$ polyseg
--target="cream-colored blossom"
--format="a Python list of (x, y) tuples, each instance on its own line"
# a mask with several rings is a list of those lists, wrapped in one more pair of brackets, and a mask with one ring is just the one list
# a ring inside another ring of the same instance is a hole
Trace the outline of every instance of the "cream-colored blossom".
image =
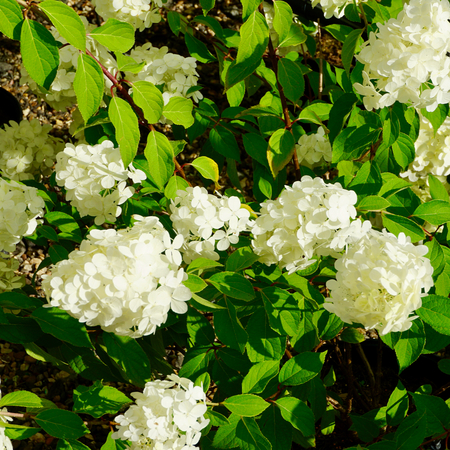
[(299, 163), (300, 164), (312, 168), (323, 165), (332, 161), (332, 147), (323, 127), (319, 127), (316, 133), (302, 135), (295, 146)]

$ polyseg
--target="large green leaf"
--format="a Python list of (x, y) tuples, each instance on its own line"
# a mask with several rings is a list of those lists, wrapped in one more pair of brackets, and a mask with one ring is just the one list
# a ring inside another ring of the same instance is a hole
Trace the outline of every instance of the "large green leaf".
[(295, 150), (295, 141), (292, 132), (283, 128), (278, 130), (273, 133), (269, 140), (269, 143), (267, 151), (267, 157), (270, 169), (274, 178), (276, 178), (279, 172), (288, 164), (292, 157)]
[(281, 42), (288, 36), (290, 28), (292, 23), (293, 17), (293, 12), (291, 7), (288, 3), (279, 0), (274, 2), (274, 11), (273, 26), (275, 30), (279, 36), (279, 41)]
[(426, 336), (423, 323), (420, 319), (416, 319), (412, 323), (411, 327), (407, 330), (401, 333), (400, 338), (394, 347), (399, 365), (399, 372), (401, 372), (412, 364), (420, 355), (425, 346)]
[(106, 23), (92, 31), (89, 35), (101, 44), (105, 46), (111, 51), (124, 53), (131, 49), (135, 41), (134, 35), (135, 31), (132, 25), (115, 19), (109, 18)]
[(15, 391), (17, 392), (12, 392), (2, 397), (0, 401), (0, 407), (13, 406), (17, 406), (31, 408), (40, 408), (44, 406), (43, 400), (35, 394), (31, 392), (23, 391)]
[(304, 384), (319, 374), (322, 368), (325, 358), (327, 352), (318, 353), (310, 352), (305, 352), (295, 356), (287, 361), (282, 368), (279, 374), (279, 381), (281, 384), (294, 386)]
[(407, 412), (409, 408), (409, 399), (408, 394), (403, 384), (399, 381), (395, 389), (390, 396), (388, 401), (386, 413), (387, 423), (391, 426), (395, 426), (401, 423), (401, 422), (406, 416)]
[(243, 450), (271, 450), (272, 446), (268, 439), (263, 435), (256, 421), (253, 417), (241, 417), (236, 429), (236, 437), (239, 444), (239, 448)]
[(242, 394), (227, 398), (222, 404), (233, 413), (246, 417), (252, 417), (256, 416), (260, 414), (271, 405), (260, 397), (256, 395), (252, 394)]
[(80, 53), (78, 57), (78, 65), (73, 85), (77, 98), (79, 109), (85, 122), (97, 111), (101, 103), (104, 90), (104, 78), (100, 65), (90, 56)]
[(175, 96), (170, 99), (168, 103), (164, 107), (163, 111), (163, 115), (177, 125), (181, 125), (188, 128), (194, 124), (194, 119), (192, 113), (193, 105), (191, 100), (186, 98), (182, 97)]
[(70, 411), (59, 409), (49, 409), (40, 413), (35, 417), (35, 421), (43, 428), (43, 430), (53, 437), (65, 439), (76, 439), (89, 432), (82, 419), (76, 414)]
[(148, 162), (148, 168), (152, 177), (152, 181), (162, 190), (170, 178), (173, 174), (175, 168), (174, 161), (174, 156), (173, 149), (169, 141), (165, 135), (157, 131), (151, 131), (148, 136), (145, 151), (145, 156)]
[(220, 272), (213, 275), (208, 281), (214, 285), (219, 291), (228, 296), (237, 299), (248, 301), (253, 299), (255, 295), (252, 285), (243, 275), (231, 272)]
[(163, 98), (161, 92), (154, 84), (143, 80), (133, 82), (133, 100), (143, 111), (145, 119), (151, 124), (158, 122), (161, 117), (164, 105)]
[(240, 161), (240, 150), (235, 137), (233, 133), (227, 129), (221, 126), (218, 126), (210, 130), (209, 138), (212, 145), (215, 151), (228, 158), (231, 158), (237, 161)]
[(421, 227), (416, 223), (410, 219), (406, 217), (401, 216), (393, 214), (386, 214), (382, 216), (383, 224), (387, 229), (389, 231), (397, 236), (402, 232), (407, 236), (411, 237), (411, 242), (415, 243), (425, 238), (425, 234)]
[(25, 19), (21, 28), (21, 52), (23, 64), (31, 77), (38, 85), (42, 86), (48, 90), (56, 75), (59, 64), (59, 51), (56, 41), (53, 36), (43, 25), (36, 21)]
[(414, 216), (419, 218), (425, 220), (431, 224), (437, 226), (450, 221), (450, 202), (443, 200), (432, 200), (418, 206), (414, 212)]
[(242, 385), (243, 393), (259, 393), (263, 391), (266, 387), (270, 380), (277, 376), (279, 369), (280, 361), (263, 361), (252, 366), (249, 372), (244, 378)]
[[(278, 60), (278, 79), (283, 89), (285, 96), (294, 103), (297, 103), (304, 92), (305, 84), (303, 74), (298, 65), (294, 62), (286, 58), (283, 58)], [(278, 1), (275, 3), (278, 4)]]
[(0, 3), (0, 32), (4, 33), (8, 37), (11, 39), (19, 40), (21, 31), (21, 25), (23, 21), (23, 17), (21, 8), (15, 0), (3, 0)]
[(356, 48), (364, 29), (359, 29), (359, 28), (352, 31), (346, 38), (343, 44), (341, 59), (342, 57), (342, 62), (348, 75), (350, 72), (351, 65)]
[(303, 402), (299, 399), (294, 397), (283, 397), (276, 400), (276, 404), (279, 408), (282, 416), (285, 420), (289, 422), (305, 436), (309, 436), (314, 435), (315, 431), (314, 425), (315, 421), (314, 415), (311, 409)]
[(86, 31), (83, 23), (77, 13), (73, 9), (62, 2), (54, 0), (46, 0), (38, 4), (39, 8), (43, 10), (49, 18), (61, 36), (65, 39), (73, 46), (82, 51), (84, 51), (86, 47)]
[(450, 300), (446, 297), (435, 295), (428, 295), (422, 299), (422, 307), (417, 310), (416, 312), (422, 320), (433, 328), (437, 332), (445, 335), (450, 336)]

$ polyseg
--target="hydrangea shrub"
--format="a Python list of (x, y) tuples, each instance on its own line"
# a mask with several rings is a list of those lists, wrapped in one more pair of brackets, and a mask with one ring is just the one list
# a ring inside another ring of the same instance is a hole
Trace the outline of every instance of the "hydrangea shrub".
[[(157, 0), (92, 0), (100, 20), (92, 25), (64, 2), (0, 0), (0, 32), (20, 42), (23, 80), (55, 109), (76, 105), (72, 139), (64, 144), (49, 136), (50, 126), (27, 120), (0, 128), (0, 307), (0, 339), (23, 346), (35, 359), (65, 367), (80, 384), (71, 394), (71, 411), (19, 388), (0, 398), (0, 447), (12, 450), (14, 440), (28, 439), (38, 432), (58, 440), (57, 450), (88, 450), (84, 436), (90, 432), (90, 417), (102, 420), (111, 430), (105, 442), (94, 443), (100, 449), (187, 450), (205, 449), (282, 450), (316, 448), (403, 450), (442, 448), (450, 436), (450, 404), (444, 395), (449, 384), (424, 377), (410, 380), (415, 368), (435, 360), (434, 372), (450, 375), (446, 346), (450, 345), (450, 218), (449, 33), (450, 5), (448, 0), (304, 0), (297, 16), (288, 2), (240, 0), (242, 19), (239, 30), (225, 28), (211, 12), (220, 2), (200, 0), (201, 15), (182, 17), (174, 5)], [(47, 255), (26, 285), (18, 272), (19, 260), (9, 258), (21, 239), (42, 247)], [(186, 47), (184, 54), (152, 44), (152, 25), (165, 22)], [(322, 38), (326, 32), (342, 45), (340, 59), (325, 57)], [(204, 64), (218, 80), (202, 79)], [(49, 268), (42, 282), (36, 283), (38, 270)], [(11, 391), (13, 381), (4, 376), (0, 382)], [(224, 93), (212, 97), (211, 86)]]

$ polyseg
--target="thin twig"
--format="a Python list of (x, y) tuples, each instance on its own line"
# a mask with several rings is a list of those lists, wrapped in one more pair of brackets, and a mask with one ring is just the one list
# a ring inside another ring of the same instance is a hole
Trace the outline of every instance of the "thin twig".
[(372, 391), (373, 390), (375, 386), (375, 377), (373, 371), (362, 347), (358, 342), (357, 346), (357, 350), (366, 368), (369, 375), (371, 382)]

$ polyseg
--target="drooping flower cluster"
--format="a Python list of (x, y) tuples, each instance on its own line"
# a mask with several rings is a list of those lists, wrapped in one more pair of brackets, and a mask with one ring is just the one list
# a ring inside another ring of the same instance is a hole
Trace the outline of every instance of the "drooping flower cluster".
[(327, 281), (327, 287), (330, 291), (330, 297), (324, 305), (325, 309), (334, 313), (347, 323), (359, 323), (368, 329), (376, 328), (381, 335), (397, 331), (404, 331), (410, 328), (412, 322), (417, 316), (410, 315), (421, 306), (423, 297), (433, 285), (432, 275), (433, 269), (429, 260), (424, 256), (428, 250), (424, 245), (412, 245), (410, 238), (401, 233), (398, 237), (386, 231), (371, 230), (355, 244), (351, 245), (345, 254), (336, 261), (335, 266), (337, 270), (336, 279)]
[(79, 249), (70, 253), (69, 259), (58, 262), (52, 270), (52, 274), (44, 280), (42, 284), (51, 305), (65, 310), (80, 321), (90, 326), (100, 326), (106, 331), (135, 338), (155, 333), (157, 327), (165, 322), (170, 309), (181, 314), (187, 311), (186, 301), (191, 298), (191, 292), (183, 283), (188, 277), (180, 266), (182, 259), (178, 249), (183, 245), (183, 238), (179, 235), (172, 241), (169, 234), (156, 217), (139, 218), (133, 228), (118, 230), (92, 230), (86, 240), (82, 241)]
[(379, 29), (377, 33), (370, 32), (369, 40), (356, 58), (365, 65), (363, 73), (364, 83), (354, 85), (357, 92), (362, 95), (365, 107), (370, 110), (390, 106), (396, 101), (413, 105), (417, 108), (425, 108), (429, 111), (434, 111), (439, 104), (450, 103), (450, 59), (448, 55), (450, 48), (448, 37), (450, 30), (450, 3), (446, 0), (411, 0), (399, 14), (396, 19), (391, 18), (384, 24), (377, 23)]
[(142, 170), (135, 170), (131, 163), (127, 169), (124, 168), (119, 148), (114, 148), (113, 142), (105, 140), (100, 144), (92, 146), (85, 144), (78, 145), (66, 144), (65, 150), (57, 155), (57, 163), (55, 167), (57, 184), (66, 188), (66, 198), (78, 211), (82, 217), (87, 215), (95, 217), (95, 224), (100, 225), (106, 221), (114, 222), (121, 213), (120, 205), (134, 194), (134, 187), (127, 187), (127, 181), (130, 177), (134, 183), (139, 183), (147, 177)]
[(447, 117), (435, 134), (433, 127), (428, 119), (420, 114), (420, 128), (419, 135), (415, 143), (415, 157), (413, 161), (409, 166), (407, 171), (400, 176), (407, 177), (411, 182), (415, 182), (420, 178), (426, 178), (428, 174), (439, 176), (445, 176), (450, 175), (450, 118)]
[[(59, 51), (60, 61), (56, 76), (50, 88), (48, 93), (43, 94), (34, 80), (29, 75), (25, 68), (22, 68), (22, 77), (20, 81), (21, 84), (27, 84), (32, 91), (38, 95), (42, 96), (48, 104), (57, 110), (62, 110), (77, 103), (76, 95), (73, 86), (80, 51), (76, 48), (68, 43), (58, 32), (55, 27), (51, 27), (50, 31), (55, 39), (63, 44)], [(109, 71), (113, 71), (117, 69), (117, 63), (113, 57), (106, 48), (87, 35), (86, 38), (86, 47)], [(97, 27), (89, 23), (84, 16), (79, 16), (86, 28), (86, 33), (89, 33)], [(108, 90), (112, 83), (105, 77), (105, 88)]]
[(162, 5), (162, 0), (91, 0), (97, 12), (105, 21), (112, 18), (131, 24), (133, 27), (142, 31), (146, 28), (150, 28), (152, 24), (160, 22), (162, 18), (159, 13), (159, 9)]
[[(0, 427), (0, 449), (5, 450), (13, 450), (13, 448), (12, 443), (10, 438), (6, 436), (5, 432), (6, 428), (2, 427)], [(0, 420), (4, 423), (12, 422), (13, 418), (8, 416), (2, 415), (0, 415)], [(2, 408), (1, 411), (6, 412), (8, 408)], [(0, 391), (0, 398), (2, 397), (1, 390)]]
[(356, 210), (354, 206), (358, 200), (355, 192), (343, 188), (339, 183), (327, 184), (319, 177), (313, 178), (304, 175), (301, 180), (294, 183), (292, 187), (286, 186), (284, 190), (276, 200), (268, 200), (261, 204), (260, 216), (256, 220), (252, 230), (254, 238), (252, 242), (255, 253), (260, 256), (260, 261), (268, 265), (277, 264), (286, 269), (291, 273), (304, 268), (313, 263), (313, 255), (329, 255), (337, 257), (347, 244), (355, 241), (365, 234), (370, 227), (369, 221), (363, 223), (359, 220), (352, 221), (356, 216)]
[(16, 275), (16, 271), (18, 271), (19, 267), (19, 261), (13, 257), (9, 257), (4, 254), (0, 254), (0, 292), (8, 292), (14, 289), (19, 289), (25, 285), (25, 280), (23, 275)]
[(62, 149), (62, 143), (48, 134), (52, 127), (48, 124), (41, 125), (37, 118), (30, 121), (26, 120), (22, 120), (19, 124), (13, 121), (3, 129), (0, 128), (0, 147), (2, 150), (0, 153), (0, 171), (2, 175), (10, 179), (17, 180), (21, 180), (32, 179), (36, 176), (42, 175), (48, 176), (52, 173), (51, 169), (55, 162), (56, 157), (56, 153)]
[(206, 189), (198, 187), (189, 187), (185, 190), (179, 190), (176, 197), (170, 204), (171, 218), (175, 230), (184, 237), (185, 243), (183, 255), (184, 260), (188, 263), (199, 256), (213, 260), (219, 260), (219, 255), (214, 249), (222, 251), (227, 250), (229, 246), (238, 243), (240, 233), (247, 231), (251, 228), (252, 223), (249, 210), (242, 207), (240, 199), (236, 196), (228, 197), (218, 197), (208, 193)]
[(196, 70), (197, 64), (197, 60), (193, 57), (184, 57), (180, 55), (168, 52), (168, 48), (164, 46), (160, 48), (155, 47), (149, 42), (132, 50), (130, 55), (136, 62), (140, 63), (145, 62), (143, 69), (138, 73), (125, 72), (126, 79), (132, 82), (134, 81), (143, 80), (153, 83), (155, 85), (163, 85), (163, 97), (166, 105), (173, 96), (180, 96), (193, 99), (195, 102), (203, 98), (199, 90), (188, 94), (187, 92), (192, 86), (197, 86), (198, 78), (198, 74)]
[(168, 380), (147, 382), (142, 393), (137, 392), (130, 394), (136, 399), (136, 403), (129, 408), (124, 414), (116, 417), (115, 421), (119, 423), (118, 430), (112, 434), (112, 439), (131, 440), (130, 450), (198, 450), (197, 444), (201, 436), (201, 432), (209, 423), (209, 419), (205, 419), (204, 415), (207, 409), (205, 402), (207, 397), (200, 386), (194, 386), (193, 382), (186, 378), (180, 378), (175, 375), (169, 375)]
[[(325, 18), (329, 19), (333, 16), (337, 18), (344, 16), (345, 7), (350, 4), (354, 4), (354, 0), (311, 0), (313, 8), (314, 7), (319, 4), (324, 14)], [(362, 2), (366, 0), (356, 0), (356, 5)]]
[(323, 127), (319, 127), (316, 133), (310, 134), (305, 134), (300, 137), (297, 144), (295, 146), (299, 163), (300, 164), (311, 168), (319, 166), (332, 161), (332, 147)]
[(44, 208), (45, 204), (43, 198), (39, 196), (36, 188), (23, 185), (13, 180), (10, 181), (0, 178), (0, 250), (10, 252), (14, 251), (17, 243), (21, 240), (23, 236), (29, 236), (33, 234), (37, 226), (41, 221), (36, 218), (44, 216)]

